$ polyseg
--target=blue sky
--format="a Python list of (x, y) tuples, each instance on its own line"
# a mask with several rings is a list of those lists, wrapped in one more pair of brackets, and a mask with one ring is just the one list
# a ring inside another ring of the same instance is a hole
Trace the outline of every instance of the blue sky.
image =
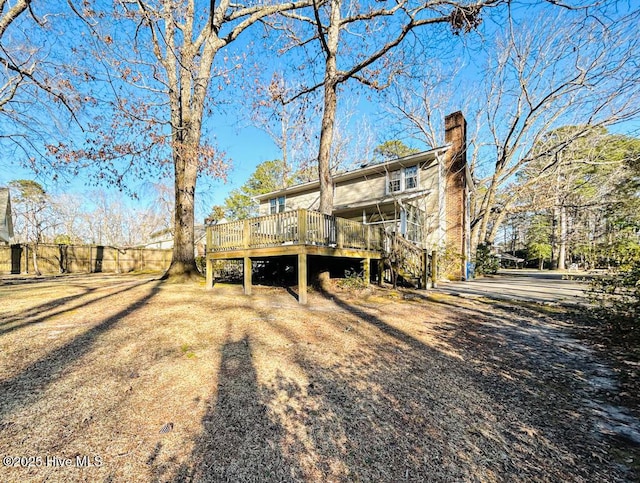
[[(198, 214), (197, 219), (201, 219), (208, 213), (208, 209), (215, 204), (222, 204), (229, 191), (234, 188), (241, 186), (259, 163), (280, 157), (279, 151), (269, 137), (261, 130), (253, 127), (238, 128), (230, 122), (227, 126), (218, 126), (219, 131), (218, 140), (220, 147), (232, 161), (232, 167), (227, 183), (219, 180), (205, 179), (199, 180), (198, 189)], [(82, 176), (78, 177), (62, 176), (58, 181), (54, 181), (46, 175), (41, 174), (37, 175), (31, 170), (24, 167), (10, 157), (6, 155), (0, 160), (0, 185), (4, 186), (12, 180), (21, 179), (35, 179), (44, 186), (47, 191), (53, 194), (62, 193), (73, 193), (78, 194), (89, 193), (93, 190), (100, 189), (109, 192), (118, 193), (117, 189), (106, 186), (96, 187), (89, 184)], [(139, 188), (134, 190), (144, 195), (141, 200), (135, 200), (122, 193), (122, 199), (133, 207), (145, 207), (152, 202), (148, 187), (149, 183), (159, 181), (154, 179), (137, 181)], [(167, 185), (173, 182), (169, 179)]]
[[(260, 129), (250, 126), (247, 109), (232, 106), (227, 110), (209, 119), (207, 123), (215, 134), (215, 143), (233, 163), (226, 184), (218, 180), (203, 179), (199, 181), (196, 200), (196, 220), (202, 220), (213, 204), (222, 204), (229, 191), (242, 185), (258, 164), (264, 161), (279, 158), (281, 154), (272, 140)], [(16, 155), (9, 149), (3, 149), (3, 156), (0, 160), (0, 186), (14, 179), (26, 178), (38, 180), (50, 193), (85, 193), (97, 188), (89, 184), (89, 175), (81, 173), (80, 176), (63, 176), (56, 182), (43, 175), (35, 176), (32, 172), (21, 167)], [(356, 130), (360, 120), (365, 116), (373, 128), (377, 143), (390, 138), (391, 132), (394, 136), (402, 137), (402, 133), (397, 134), (391, 121), (383, 119), (379, 115), (383, 110), (376, 95), (364, 89), (356, 91), (346, 90), (340, 101), (343, 108), (347, 97), (350, 101), (349, 109), (355, 112), (349, 129)], [(478, 80), (482, 59), (472, 61), (476, 51), (471, 41), (467, 50), (461, 47), (460, 39), (451, 39), (448, 43), (440, 45), (430, 55), (466, 65), (459, 80), (464, 83), (471, 83)], [(132, 206), (147, 206), (153, 203), (153, 193), (150, 187), (151, 183), (161, 181), (172, 184), (171, 180), (148, 179), (135, 181), (139, 185), (131, 187), (141, 195), (141, 200), (132, 200), (122, 195)], [(482, 25), (482, 35), (490, 41), (498, 25), (495, 19)], [(263, 75), (268, 78), (272, 70), (286, 70), (287, 66), (271, 62), (264, 67)], [(427, 58), (423, 70), (425, 75), (429, 75), (429, 70), (434, 68)], [(239, 52), (250, 47), (248, 41), (235, 45)], [(634, 7), (634, 2), (619, 2), (622, 8)], [(451, 99), (452, 109), (459, 109), (462, 105), (454, 105), (461, 99)], [(114, 191), (107, 185), (99, 189)], [(477, 40), (473, 33), (471, 39)], [(231, 97), (234, 90), (232, 84)], [(235, 90), (236, 94), (242, 91)]]

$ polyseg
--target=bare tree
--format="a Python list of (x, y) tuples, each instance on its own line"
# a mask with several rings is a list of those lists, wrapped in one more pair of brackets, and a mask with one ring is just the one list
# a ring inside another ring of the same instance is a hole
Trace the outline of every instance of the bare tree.
[[(198, 2), (194, 0), (136, 1), (121, 0), (114, 2), (114, 10), (100, 11), (101, 2), (85, 2), (73, 4), (76, 11), (86, 22), (96, 41), (96, 64), (103, 63), (104, 67), (99, 80), (109, 97), (109, 102), (117, 116), (111, 122), (98, 116), (105, 124), (94, 123), (100, 132), (100, 139), (90, 135), (86, 148), (69, 153), (66, 146), (55, 146), (51, 149), (62, 153), (61, 159), (75, 161), (88, 160), (102, 163), (102, 176), (121, 186), (131, 172), (149, 176), (149, 168), (141, 163), (142, 156), (172, 170), (175, 188), (174, 240), (173, 259), (166, 276), (181, 279), (198, 276), (194, 251), (194, 201), (197, 178), (200, 172), (216, 177), (224, 176), (226, 165), (223, 155), (202, 139), (203, 121), (211, 105), (207, 96), (212, 78), (218, 77), (220, 90), (230, 82), (229, 74), (241, 66), (242, 58), (221, 59), (214, 65), (219, 53), (236, 41), (243, 32), (272, 14), (308, 5), (308, 1), (290, 2), (265, 2), (243, 5), (224, 0), (217, 2)], [(115, 20), (111, 31), (107, 19)], [(110, 63), (103, 60), (108, 52)], [(168, 160), (164, 148), (169, 150)]]
[[(314, 2), (311, 18), (296, 13), (290, 16), (312, 31), (290, 35), (294, 44), (306, 47), (315, 40), (323, 57), (321, 81), (302, 90), (298, 96), (322, 89), (323, 107), (318, 155), (318, 169), (320, 184), (320, 212), (331, 213), (333, 209), (333, 198), (331, 164), (331, 154), (334, 138), (339, 88), (351, 79), (375, 89), (381, 89), (387, 86), (402, 64), (401, 49), (397, 49), (414, 30), (422, 26), (449, 25), (454, 33), (469, 32), (478, 26), (482, 9), (501, 4), (503, 0), (481, 0), (473, 2), (443, 1), (414, 2), (407, 0), (392, 2), (361, 3), (347, 0), (330, 0), (323, 4)], [(395, 60), (392, 56), (393, 52), (399, 56)]]
[(32, 180), (16, 180), (9, 183), (9, 187), (15, 193), (12, 197), (13, 202), (15, 239), (20, 243), (26, 243), (30, 245), (35, 273), (41, 275), (39, 267), (37, 254), (39, 245), (52, 239), (57, 220), (52, 214), (49, 196), (40, 184)]
[[(547, 5), (510, 12), (503, 20), (507, 28), (492, 42), (487, 41), (480, 53), (486, 57), (486, 67), (479, 80), (464, 78), (466, 88), (461, 90), (455, 74), (448, 80), (435, 75), (418, 83), (400, 84), (390, 102), (402, 123), (413, 136), (432, 146), (438, 145), (439, 120), (445, 111), (454, 108), (463, 109), (470, 120), (468, 158), (477, 188), (472, 194), (472, 249), (480, 243), (492, 244), (506, 216), (516, 210), (519, 198), (536, 180), (515, 178), (531, 163), (546, 160), (539, 178), (552, 173), (557, 154), (602, 128), (637, 118), (640, 111), (640, 74), (638, 66), (638, 40), (635, 30), (639, 17), (638, 10), (620, 12), (610, 4), (585, 8)], [(550, 131), (566, 125), (579, 126), (562, 137), (548, 138)], [(449, 89), (449, 93), (441, 91), (443, 84)]]
[[(40, 162), (46, 160), (42, 146), (43, 140), (51, 137), (58, 127), (63, 113), (75, 119), (77, 100), (73, 87), (69, 84), (63, 67), (52, 53), (54, 43), (42, 41), (47, 37), (49, 24), (46, 15), (39, 15), (33, 10), (32, 0), (0, 0), (0, 117), (3, 123), (3, 129), (0, 135), (0, 141), (7, 150), (17, 150), (18, 154), (11, 154), (12, 159), (18, 157), (37, 171), (39, 166), (34, 161), (37, 156)], [(38, 5), (49, 13), (59, 6)]]
[(287, 81), (281, 73), (276, 72), (266, 85), (258, 83), (252, 91), (255, 96), (252, 100), (251, 112), (251, 119), (254, 125), (266, 132), (281, 152), (282, 167), (280, 184), (283, 188), (288, 185), (288, 180), (293, 172), (305, 172), (310, 169), (310, 160), (308, 148), (312, 143), (314, 123), (317, 116), (317, 108), (310, 98), (300, 98), (293, 102), (287, 102), (297, 89), (292, 83)]
[[(554, 156), (572, 143), (601, 128), (635, 118), (640, 112), (640, 88), (637, 55), (639, 44), (635, 29), (640, 15), (637, 10), (605, 22), (605, 15), (601, 18), (581, 13), (570, 20), (565, 16), (544, 16), (516, 21), (511, 17), (506, 35), (497, 46), (487, 68), (486, 103), (481, 109), (487, 138), (486, 150), (480, 149), (478, 156), (493, 159), (488, 177), (480, 181), (485, 190), (479, 192), (472, 236), (474, 247), (479, 240), (491, 245), (505, 217), (520, 195), (522, 189), (512, 185), (508, 195), (500, 197), (500, 190), (511, 182), (514, 176), (528, 164), (542, 158), (554, 160)], [(563, 125), (581, 126), (569, 135), (557, 138), (555, 143), (545, 143), (546, 150), (535, 149), (549, 132)], [(479, 165), (474, 173), (481, 176)]]

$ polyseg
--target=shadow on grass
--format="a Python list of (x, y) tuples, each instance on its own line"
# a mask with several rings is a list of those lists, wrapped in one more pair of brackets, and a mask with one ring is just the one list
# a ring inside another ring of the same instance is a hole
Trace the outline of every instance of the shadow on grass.
[[(198, 437), (188, 466), (184, 464), (178, 472), (176, 481), (218, 482), (223, 481), (295, 481), (295, 465), (285, 459), (280, 450), (280, 440), (283, 436), (282, 428), (270, 418), (267, 407), (263, 402), (264, 391), (259, 386), (250, 347), (249, 337), (245, 336), (242, 340), (235, 342), (227, 342), (222, 349), (222, 358), (219, 373), (216, 401), (202, 419), (203, 432)], [(165, 481), (156, 468), (156, 476), (158, 480)]]
[(49, 385), (54, 383), (63, 374), (65, 367), (75, 363), (90, 351), (98, 337), (110, 330), (125, 316), (147, 304), (158, 293), (160, 281), (155, 281), (136, 285), (121, 291), (122, 292), (148, 284), (150, 285), (148, 293), (132, 303), (124, 309), (91, 328), (64, 345), (52, 351), (42, 358), (25, 368), (22, 372), (0, 383), (0, 418), (5, 419), (13, 411), (31, 403), (40, 397)]
[[(38, 324), (44, 322), (53, 317), (80, 308), (84, 308), (92, 304), (127, 292), (133, 288), (149, 283), (148, 281), (132, 283), (127, 283), (125, 287), (119, 290), (110, 292), (104, 295), (88, 300), (85, 298), (105, 288), (104, 287), (94, 288), (89, 288), (82, 293), (56, 299), (28, 310), (18, 315), (7, 318), (0, 323), (0, 335), (5, 334), (24, 327)], [(15, 325), (7, 326), (20, 320), (23, 321)], [(49, 312), (47, 311), (59, 307), (59, 310)], [(72, 301), (77, 302), (70, 305), (65, 305)]]
[[(295, 363), (305, 374), (309, 382), (305, 388), (282, 372), (275, 387), (279, 394), (287, 394), (284, 411), (290, 423), (298, 426), (310, 442), (298, 439), (288, 444), (285, 453), (308, 459), (309, 447), (316, 451), (314, 467), (325, 479), (340, 481), (459, 481), (504, 479), (587, 481), (590, 477), (617, 479), (619, 470), (602, 460), (598, 461), (592, 457), (605, 446), (590, 433), (589, 415), (572, 393), (557, 386), (545, 387), (547, 381), (528, 366), (544, 368), (545, 363), (572, 356), (570, 347), (555, 347), (554, 332), (532, 332), (513, 348), (508, 346), (524, 328), (516, 326), (513, 331), (475, 341), (474, 326), (448, 334), (446, 342), (454, 349), (465, 349), (464, 358), (452, 357), (389, 324), (384, 319), (331, 294), (330, 299), (352, 317), (337, 317), (329, 330), (344, 332), (350, 348), (345, 357), (335, 356), (333, 364), (323, 365), (302, 347), (296, 351)], [(581, 385), (580, 374), (560, 362), (550, 368), (559, 380)], [(292, 342), (300, 338), (295, 329), (269, 321), (265, 314), (265, 322)], [(485, 365), (482, 359), (498, 352), (515, 353), (514, 359)], [(448, 320), (459, 326), (473, 322), (474, 313), (469, 309), (459, 320), (454, 313)], [(488, 346), (475, 353), (467, 341)], [(515, 365), (514, 374), (502, 377), (511, 362)], [(376, 330), (385, 336), (377, 338)]]

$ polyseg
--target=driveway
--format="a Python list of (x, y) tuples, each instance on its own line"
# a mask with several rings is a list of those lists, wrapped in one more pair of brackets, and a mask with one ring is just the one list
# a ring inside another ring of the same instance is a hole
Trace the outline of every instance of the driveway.
[(472, 298), (483, 297), (506, 300), (520, 300), (538, 303), (575, 305), (588, 302), (584, 291), (590, 287), (584, 280), (586, 274), (573, 272), (552, 272), (548, 271), (504, 269), (499, 271), (497, 275), (487, 276), (463, 282), (440, 282), (435, 291), (463, 297)]

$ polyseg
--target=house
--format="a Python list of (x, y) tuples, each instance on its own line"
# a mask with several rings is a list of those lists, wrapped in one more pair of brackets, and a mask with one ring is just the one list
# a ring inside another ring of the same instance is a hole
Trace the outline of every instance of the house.
[(8, 188), (0, 187), (0, 241), (8, 244), (14, 235), (11, 209), (10, 192)]
[[(334, 204), (333, 215), (369, 225), (382, 225), (387, 233), (397, 233), (423, 250), (446, 250), (450, 259), (447, 268), (449, 277), (459, 279), (467, 279), (466, 262), (470, 257), (469, 197), (473, 184), (466, 161), (466, 121), (460, 111), (447, 116), (445, 120), (445, 146), (378, 164), (366, 166), (333, 176)], [(260, 216), (302, 209), (309, 210), (319, 210), (319, 181), (313, 181), (257, 196)]]
[[(170, 227), (153, 233), (150, 236), (150, 241), (142, 245), (143, 248), (156, 249), (172, 249), (174, 244), (173, 231)], [(194, 252), (196, 257), (200, 257), (205, 255), (206, 224), (196, 224), (194, 227)]]
[(467, 278), (465, 261), (469, 258), (469, 198), (472, 181), (466, 162), (466, 121), (459, 111), (445, 118), (445, 146), (379, 164), (365, 166), (333, 177), (334, 211), (330, 214), (319, 213), (319, 185), (317, 181), (297, 185), (258, 196), (260, 217), (207, 226), (206, 245), (206, 289), (212, 289), (215, 283), (214, 264), (221, 259), (242, 261), (244, 294), (251, 294), (253, 268), (259, 265), (297, 260), (298, 302), (306, 304), (309, 269), (313, 264), (340, 263), (359, 263), (364, 280), (368, 283), (377, 272), (376, 280), (381, 281), (385, 267), (391, 268), (391, 272), (417, 281), (418, 285), (426, 288), (428, 272), (444, 265), (428, 259), (428, 249), (447, 253), (444, 275), (459, 279)]

